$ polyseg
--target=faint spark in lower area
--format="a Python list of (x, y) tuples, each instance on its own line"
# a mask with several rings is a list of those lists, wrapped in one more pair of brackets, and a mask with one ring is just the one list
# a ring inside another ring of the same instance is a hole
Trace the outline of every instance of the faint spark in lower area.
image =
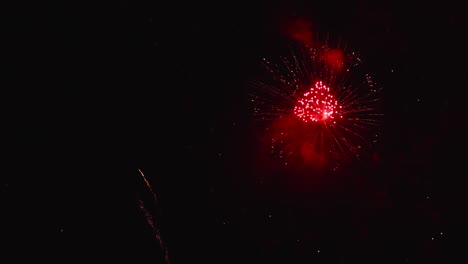
[[(144, 214), (145, 217), (148, 224), (152, 229), (156, 238), (158, 241), (163, 254), (164, 255), (165, 263), (168, 264), (170, 263), (169, 258), (169, 256), (167, 248), (162, 239), (160, 231), (154, 219), (154, 218), (144, 205), (144, 202), (141, 200), (139, 200), (138, 203), (140, 211)], [(152, 193), (155, 205), (157, 205), (158, 201), (157, 197), (147, 179), (141, 169), (138, 169), (138, 170), (150, 192)]]

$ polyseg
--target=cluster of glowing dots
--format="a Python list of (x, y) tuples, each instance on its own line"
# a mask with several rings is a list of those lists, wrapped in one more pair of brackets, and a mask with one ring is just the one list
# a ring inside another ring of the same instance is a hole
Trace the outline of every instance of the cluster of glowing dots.
[(294, 114), (301, 120), (305, 122), (332, 122), (336, 124), (335, 117), (339, 117), (339, 110), (342, 106), (339, 106), (337, 101), (330, 92), (330, 88), (324, 84), (320, 81), (316, 81), (315, 86), (311, 86), (310, 90), (303, 94), (302, 98), (298, 100), (297, 104), (294, 109)]

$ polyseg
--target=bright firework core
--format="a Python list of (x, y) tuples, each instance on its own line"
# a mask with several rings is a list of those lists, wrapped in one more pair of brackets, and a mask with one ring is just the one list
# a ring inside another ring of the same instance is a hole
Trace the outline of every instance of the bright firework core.
[(338, 111), (342, 106), (339, 106), (337, 101), (330, 92), (330, 88), (324, 84), (320, 81), (317, 81), (314, 86), (310, 88), (310, 90), (303, 94), (302, 98), (298, 100), (297, 104), (294, 109), (295, 115), (305, 122), (313, 121), (314, 122), (325, 122), (331, 120), (335, 123), (334, 118), (336, 117), (340, 117)]

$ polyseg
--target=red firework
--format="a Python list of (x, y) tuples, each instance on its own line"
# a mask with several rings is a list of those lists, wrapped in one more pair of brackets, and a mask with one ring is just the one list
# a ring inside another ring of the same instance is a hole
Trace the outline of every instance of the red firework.
[[(302, 99), (299, 99), (298, 104), (294, 108), (294, 112), (302, 121), (306, 122), (310, 121), (317, 122), (321, 121), (326, 122), (335, 118), (335, 115), (338, 115), (338, 109), (342, 107), (338, 105), (338, 101), (334, 99), (332, 94), (330, 94), (330, 88), (323, 84), (322, 81), (317, 81), (314, 87), (310, 87), (310, 91), (305, 92)], [(336, 121), (331, 121), (335, 124), (336, 124)]]
[(263, 59), (268, 72), (265, 81), (255, 82), (255, 91), (251, 100), (254, 113), (258, 120), (267, 122), (265, 139), (267, 140), (269, 152), (282, 159), (287, 166), (296, 160), (311, 164), (323, 165), (332, 160), (347, 160), (351, 157), (360, 158), (378, 139), (382, 117), (381, 111), (382, 88), (377, 86), (370, 74), (365, 71), (359, 54), (343, 48), (332, 47), (327, 43), (319, 43), (314, 41), (315, 45), (305, 48), (301, 46), (292, 47), (291, 56), (283, 57), (277, 63)]

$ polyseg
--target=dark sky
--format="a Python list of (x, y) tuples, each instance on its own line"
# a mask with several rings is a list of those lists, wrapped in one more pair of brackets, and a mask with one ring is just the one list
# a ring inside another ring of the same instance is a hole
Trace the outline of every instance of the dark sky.
[[(162, 263), (158, 244), (137, 205), (138, 198), (151, 203), (150, 195), (138, 173), (138, 167), (145, 172), (160, 199), (158, 222), (173, 263), (267, 263), (278, 260), (287, 263), (461, 263), (468, 258), (463, 256), (465, 196), (466, 125), (463, 98), (467, 81), (465, 28), (467, 16), (462, 7), (448, 2), (403, 4), (386, 1), (281, 1), (245, 4), (230, 2), (203, 4), (115, 1), (105, 5), (84, 3), (17, 5), (8, 7), (2, 23), (3, 61), (2, 103), (4, 164), (1, 179), (2, 254), (5, 263), (21, 263), (23, 259), (47, 260), (62, 263), (81, 263), (93, 261), (136, 263)], [(279, 29), (290, 17), (306, 16), (318, 31), (340, 37), (362, 52), (368, 65), (385, 89), (385, 133), (379, 166), (357, 163), (345, 173), (318, 186), (288, 173), (273, 173), (256, 165), (256, 143), (246, 102), (247, 82), (257, 76), (259, 60), (266, 56), (275, 56), (282, 39)]]

